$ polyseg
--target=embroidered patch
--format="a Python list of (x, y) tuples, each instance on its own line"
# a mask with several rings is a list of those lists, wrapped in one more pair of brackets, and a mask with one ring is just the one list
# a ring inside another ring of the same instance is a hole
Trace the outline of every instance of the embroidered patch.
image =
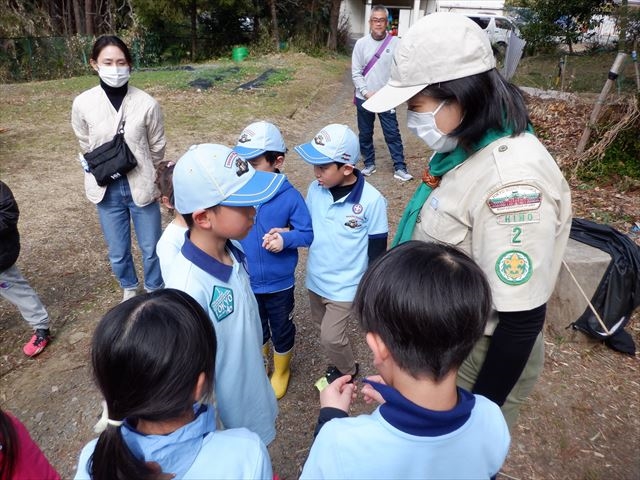
[(213, 312), (217, 321), (219, 322), (234, 312), (234, 300), (233, 291), (230, 289), (225, 287), (215, 286), (213, 290), (212, 297), (209, 307)]
[(363, 207), (361, 204), (357, 203), (353, 205), (352, 209), (353, 213), (357, 215), (363, 212)]
[(491, 195), (487, 201), (488, 206), (495, 215), (499, 214), (526, 211), (538, 209), (541, 203), (541, 192), (536, 188), (530, 185), (523, 184), (510, 186), (499, 190)]
[(499, 256), (496, 262), (495, 268), (498, 278), (503, 282), (509, 285), (520, 285), (525, 283), (530, 279), (533, 269), (531, 261), (527, 254), (518, 250), (510, 250)]
[(363, 223), (362, 219), (359, 217), (353, 216), (349, 216), (348, 215), (347, 220), (344, 224), (346, 226), (350, 228), (354, 229), (362, 227)]
[(497, 223), (505, 225), (509, 224), (519, 224), (540, 223), (540, 212), (520, 212), (509, 214), (499, 215), (496, 217)]

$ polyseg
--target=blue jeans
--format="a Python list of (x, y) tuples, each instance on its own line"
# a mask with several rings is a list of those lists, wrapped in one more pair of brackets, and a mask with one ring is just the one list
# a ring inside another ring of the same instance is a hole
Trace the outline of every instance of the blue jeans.
[(140, 249), (142, 254), (144, 277), (144, 287), (148, 292), (164, 287), (158, 258), (156, 254), (156, 245), (161, 235), (161, 215), (158, 201), (142, 207), (137, 206), (132, 198), (127, 178), (123, 177), (108, 186), (103, 200), (97, 204), (97, 208), (102, 229), (108, 248), (108, 254), (113, 272), (123, 289), (135, 289), (139, 284), (135, 269), (131, 252), (131, 230), (130, 223), (132, 219)]
[(271, 337), (275, 352), (280, 353), (286, 353), (293, 347), (295, 338), (296, 328), (292, 316), (294, 305), (294, 287), (278, 292), (263, 294), (255, 294), (259, 309), (259, 313), (261, 318), (263, 333), (263, 345), (267, 343)]
[[(406, 164), (404, 159), (403, 146), (395, 109), (389, 111), (378, 113), (384, 137), (390, 153), (394, 166), (394, 170), (406, 170)], [(370, 166), (375, 164), (375, 152), (373, 140), (373, 136), (375, 119), (376, 114), (367, 110), (362, 107), (364, 100), (356, 98), (357, 118), (359, 136), (360, 150), (364, 160), (365, 167)]]

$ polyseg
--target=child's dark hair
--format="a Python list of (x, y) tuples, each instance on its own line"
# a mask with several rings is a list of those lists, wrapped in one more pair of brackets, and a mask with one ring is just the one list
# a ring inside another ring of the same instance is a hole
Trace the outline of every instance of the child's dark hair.
[(274, 165), (278, 157), (284, 156), (286, 154), (283, 152), (272, 151), (268, 151), (264, 153), (265, 158), (270, 165)]
[(119, 48), (123, 53), (128, 64), (132, 66), (132, 57), (128, 47), (119, 37), (112, 35), (103, 35), (98, 38), (95, 42), (93, 46), (91, 55), (91, 59), (97, 62), (98, 57), (103, 49), (108, 46), (115, 46)]
[(2, 453), (2, 463), (0, 466), (0, 480), (9, 480), (13, 479), (13, 472), (18, 454), (17, 450), (17, 435), (13, 424), (7, 414), (5, 414), (0, 408), (0, 445)]
[(378, 334), (389, 350), (398, 366), (416, 378), (427, 376), (434, 381), (440, 381), (452, 370), (460, 366), (482, 334), (491, 309), (491, 296), (489, 284), (479, 266), (466, 255), (454, 247), (443, 244), (408, 241), (389, 251), (370, 266), (359, 284), (352, 308), (364, 331)]
[[(111, 309), (99, 323), (94, 334), (91, 354), (95, 380), (106, 402), (110, 420), (126, 420), (136, 426), (137, 420), (160, 421), (178, 418), (194, 406), (193, 394), (200, 373), (204, 372), (206, 379), (204, 392), (213, 393), (216, 346), (216, 336), (208, 315), (196, 301), (186, 293), (172, 289), (163, 289), (150, 293), (137, 296)], [(98, 439), (91, 461), (90, 471), (93, 480), (128, 479), (155, 479), (160, 474), (152, 471), (141, 459), (135, 457), (124, 442), (120, 429), (110, 424)]]
[(165, 161), (167, 162), (162, 162), (158, 165), (156, 173), (156, 184), (162, 196), (166, 196), (169, 200), (169, 202), (173, 207), (175, 200), (174, 191), (172, 179), (173, 179), (173, 173), (176, 163), (172, 161)]

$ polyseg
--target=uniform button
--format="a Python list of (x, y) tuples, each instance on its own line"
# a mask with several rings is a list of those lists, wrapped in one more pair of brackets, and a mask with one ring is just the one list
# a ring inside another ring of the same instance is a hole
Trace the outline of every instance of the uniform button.
[(500, 145), (498, 149), (499, 152), (504, 152), (509, 148), (505, 145)]

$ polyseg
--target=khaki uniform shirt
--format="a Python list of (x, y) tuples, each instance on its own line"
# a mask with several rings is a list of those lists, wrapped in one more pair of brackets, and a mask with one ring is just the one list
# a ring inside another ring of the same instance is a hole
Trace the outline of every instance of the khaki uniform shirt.
[[(571, 200), (569, 187), (555, 161), (534, 135), (525, 133), (513, 138), (507, 137), (496, 140), (444, 175), (439, 186), (433, 190), (422, 208), (412, 238), (425, 241), (439, 241), (459, 247), (473, 258), (486, 274), (491, 287), (495, 311), (528, 311), (547, 302), (553, 291), (567, 242), (571, 224)], [(487, 327), (487, 335), (493, 332), (498, 318), (496, 314)]]

